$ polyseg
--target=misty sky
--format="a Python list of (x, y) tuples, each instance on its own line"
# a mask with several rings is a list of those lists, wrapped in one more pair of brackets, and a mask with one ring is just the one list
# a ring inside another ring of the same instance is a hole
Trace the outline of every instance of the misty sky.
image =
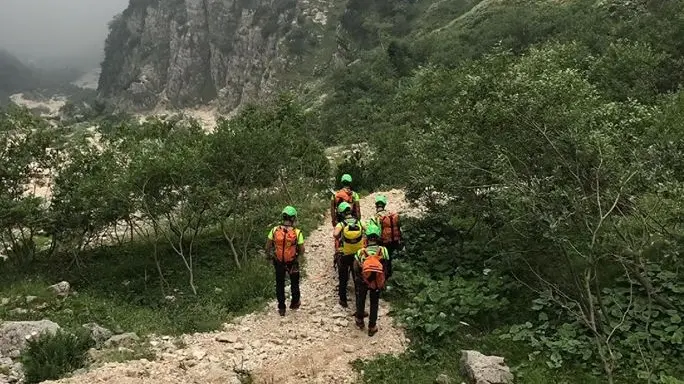
[(128, 4), (128, 0), (0, 0), (0, 48), (4, 48), (25, 60), (33, 58), (39, 59), (52, 58), (64, 59), (92, 55), (101, 56), (104, 40), (107, 34), (107, 24), (113, 16), (123, 11)]

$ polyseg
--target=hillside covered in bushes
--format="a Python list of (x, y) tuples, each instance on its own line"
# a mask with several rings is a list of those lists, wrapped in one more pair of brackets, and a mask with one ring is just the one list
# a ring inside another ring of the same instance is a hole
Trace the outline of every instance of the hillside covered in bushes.
[[(365, 143), (333, 171), (352, 173), (360, 192), (398, 186), (427, 210), (425, 216), (405, 221), (406, 246), (385, 295), (412, 342), (407, 353), (356, 362), (364, 383), (434, 383), (437, 376), (460, 380), (457, 361), (463, 348), (505, 357), (520, 383), (681, 383), (684, 378), (684, 287), (681, 260), (684, 249), (684, 28), (684, 3), (658, 0), (497, 1), (348, 0), (326, 27), (328, 40), (305, 39), (308, 33), (278, 30), (260, 40), (285, 33), (300, 58), (285, 80), (300, 84), (293, 96), (249, 107), (208, 134), (195, 123), (172, 119), (138, 122), (100, 117), (95, 131), (77, 125), (52, 127), (20, 110), (2, 113), (1, 200), (4, 250), (11, 250), (2, 279), (4, 289), (23, 294), (65, 278), (82, 287), (73, 308), (47, 307), (56, 320), (76, 326), (95, 317), (105, 325), (133, 331), (178, 333), (215, 329), (222, 318), (250, 310), (271, 295), (270, 271), (256, 257), (264, 232), (286, 202), (302, 207), (304, 227), (311, 228), (321, 219), (331, 173), (324, 147)], [(50, 197), (24, 196), (24, 186), (47, 168), (56, 172)], [(3, 318), (43, 317), (40, 311), (17, 315), (2, 307)], [(215, 290), (218, 281), (230, 281), (230, 288)]]

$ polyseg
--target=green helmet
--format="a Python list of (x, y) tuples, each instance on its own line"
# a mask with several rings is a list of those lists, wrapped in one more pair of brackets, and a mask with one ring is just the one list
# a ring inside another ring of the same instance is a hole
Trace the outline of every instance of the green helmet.
[(377, 205), (381, 205), (386, 206), (387, 204), (387, 197), (383, 195), (377, 195), (375, 198), (375, 204)]
[(283, 216), (294, 217), (298, 216), (297, 215), (297, 212), (295, 208), (291, 206), (286, 206), (283, 210), (282, 212)]
[(348, 210), (352, 210), (350, 209), (352, 208), (350, 204), (346, 202), (343, 202), (338, 205), (338, 212), (341, 213), (342, 213)]
[(378, 237), (378, 239), (381, 235), (381, 231), (380, 227), (372, 223), (369, 223), (366, 228), (365, 232), (367, 237)]
[(344, 184), (345, 183), (352, 183), (352, 176), (348, 174), (343, 174), (341, 178), (341, 182)]

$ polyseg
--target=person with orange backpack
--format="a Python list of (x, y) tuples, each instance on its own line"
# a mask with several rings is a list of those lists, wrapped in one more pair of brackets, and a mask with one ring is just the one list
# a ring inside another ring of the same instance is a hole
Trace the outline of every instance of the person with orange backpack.
[(373, 220), (371, 219), (381, 230), (380, 244), (386, 248), (389, 252), (389, 256), (387, 268), (387, 278), (391, 277), (392, 271), (391, 261), (397, 256), (397, 252), (403, 248), (402, 235), (399, 217), (397, 213), (386, 210), (386, 207), (388, 203), (387, 197), (383, 195), (377, 195), (375, 198), (376, 214)]
[(360, 199), (358, 194), (352, 190), (352, 177), (348, 174), (344, 174), (341, 179), (342, 188), (336, 192), (334, 194), (331, 201), (330, 213), (331, 213), (332, 226), (334, 227), (345, 217), (338, 210), (339, 205), (343, 202), (350, 204), (352, 208), (352, 214), (357, 220), (361, 220), (360, 203)]
[(338, 271), (338, 288), (339, 304), (344, 308), (348, 308), (347, 295), (347, 287), (350, 275), (353, 271), (353, 264), (355, 255), (363, 246), (363, 223), (352, 215), (352, 207), (348, 202), (343, 202), (339, 205), (338, 210), (344, 218), (336, 224), (333, 234), (336, 246), (336, 251), (334, 257), (334, 265)]
[(275, 270), (276, 284), (276, 293), (278, 304), (278, 311), (280, 316), (284, 316), (286, 312), (285, 297), (285, 275), (289, 274), (291, 289), (291, 298), (290, 309), (297, 310), (300, 306), (300, 289), (299, 285), (300, 279), (299, 262), (299, 258), (303, 256), (305, 251), (303, 234), (301, 230), (295, 227), (295, 223), (297, 216), (297, 211), (293, 206), (288, 206), (283, 209), (282, 214), (283, 224), (272, 228), (268, 235), (268, 240), (266, 244), (266, 254), (272, 259)]
[(370, 308), (368, 328), (368, 335), (373, 336), (378, 332), (377, 322), (380, 293), (385, 288), (387, 265), (390, 259), (389, 253), (387, 249), (379, 244), (381, 237), (381, 230), (377, 225), (370, 223), (366, 228), (365, 232), (367, 240), (367, 246), (361, 249), (356, 253), (354, 263), (354, 268), (357, 292), (356, 297), (356, 304), (355, 321), (358, 328), (365, 329), (364, 316), (366, 297), (370, 295)]

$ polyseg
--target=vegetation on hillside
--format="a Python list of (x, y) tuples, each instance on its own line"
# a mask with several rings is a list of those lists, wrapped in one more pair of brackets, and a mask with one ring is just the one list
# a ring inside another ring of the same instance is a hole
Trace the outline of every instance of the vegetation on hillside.
[[(0, 229), (1, 251), (7, 258), (2, 264), (2, 296), (9, 296), (7, 304), (0, 307), (0, 316), (7, 320), (50, 319), (71, 330), (93, 321), (111, 329), (149, 334), (174, 334), (217, 329), (226, 319), (259, 306), (273, 295), (272, 269), (260, 252), (267, 228), (279, 221), (281, 207), (290, 203), (300, 209), (300, 224), (306, 233), (317, 225), (326, 200), (318, 192), (329, 177), (329, 166), (322, 147), (307, 134), (309, 118), (291, 99), (284, 98), (269, 107), (249, 107), (231, 121), (221, 121), (215, 131), (207, 134), (197, 123), (173, 118), (157, 119), (138, 124), (128, 121), (102, 124), (94, 131), (52, 126), (24, 110), (10, 109), (0, 113), (0, 170)], [(42, 176), (47, 169), (52, 170), (52, 195), (46, 198), (23, 193), (31, 181), (47, 179)], [(79, 294), (55, 302), (45, 288), (60, 280), (67, 280)], [(22, 299), (30, 294), (39, 297), (27, 304)]]
[[(456, 376), (460, 349), (476, 349), (508, 358), (521, 383), (668, 382), (684, 377), (680, 362), (684, 356), (684, 287), (681, 270), (684, 142), (684, 95), (679, 91), (684, 73), (682, 47), (684, 4), (658, 1), (591, 1), (553, 2), (524, 0), (511, 2), (485, 1), (478, 4), (444, 1), (422, 9), (420, 2), (381, 2), (386, 7), (411, 16), (411, 6), (420, 9), (418, 16), (404, 17), (411, 31), (391, 34), (383, 21), (393, 13), (356, 12), (354, 26), (364, 25), (365, 35), (357, 38), (357, 61), (331, 75), (332, 91), (320, 109), (322, 139), (350, 143), (362, 136), (379, 153), (365, 160), (376, 184), (405, 186), (411, 198), (427, 205), (428, 216), (410, 224), (406, 257), (399, 261), (390, 296), (413, 341), (412, 351), (399, 358), (385, 358), (360, 365), (366, 382), (430, 383), (441, 371)], [(372, 7), (369, 2), (348, 7)]]
[[(26, 294), (62, 278), (73, 282), (81, 295), (47, 307), (54, 321), (75, 326), (95, 318), (104, 325), (142, 332), (180, 332), (214, 328), (227, 316), (253, 307), (272, 292), (266, 265), (255, 256), (264, 232), (286, 202), (302, 207), (304, 229), (311, 229), (324, 202), (314, 193), (330, 173), (320, 140), (327, 144), (367, 142), (372, 150), (354, 154), (337, 171), (351, 171), (363, 189), (387, 185), (405, 187), (410, 198), (427, 206), (427, 216), (406, 223), (406, 254), (399, 260), (387, 296), (413, 342), (407, 354), (359, 363), (365, 383), (432, 383), (439, 372), (455, 376), (461, 348), (505, 356), (521, 383), (677, 383), (684, 378), (684, 288), (682, 271), (684, 192), (684, 93), (680, 90), (684, 75), (684, 3), (655, 0), (498, 1), (350, 0), (346, 4), (335, 44), (345, 65), (324, 67), (332, 72), (318, 83), (325, 98), (313, 91), (301, 97), (321, 101), (308, 112), (287, 98), (263, 107), (249, 107), (207, 135), (196, 124), (174, 119), (135, 124), (125, 119), (103, 120), (98, 129), (102, 150), (88, 132), (52, 127), (26, 113), (10, 111), (1, 116), (0, 196), (2, 239), (8, 257), (1, 283), (16, 294)], [(57, 171), (51, 201), (23, 195), (23, 187), (46, 167)], [(322, 71), (304, 56), (317, 53), (306, 29), (286, 43), (308, 69)], [(18, 315), (2, 307), (2, 318), (40, 318), (40, 309)]]

